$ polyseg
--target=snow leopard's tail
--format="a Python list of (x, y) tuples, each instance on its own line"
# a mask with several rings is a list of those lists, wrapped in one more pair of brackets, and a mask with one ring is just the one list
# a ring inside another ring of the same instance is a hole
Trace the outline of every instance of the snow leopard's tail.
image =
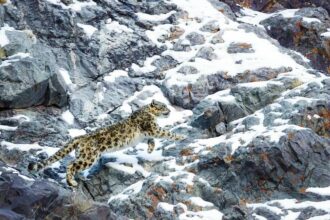
[(31, 162), (28, 166), (28, 170), (31, 171), (38, 171), (63, 158), (67, 155), (72, 151), (77, 148), (78, 144), (78, 141), (76, 140), (72, 140), (65, 146), (56, 152), (56, 153), (45, 160), (38, 162)]

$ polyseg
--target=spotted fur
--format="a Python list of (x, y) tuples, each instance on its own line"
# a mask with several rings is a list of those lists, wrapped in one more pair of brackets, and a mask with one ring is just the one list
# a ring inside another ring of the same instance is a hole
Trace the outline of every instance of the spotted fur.
[(168, 115), (170, 112), (166, 105), (160, 102), (153, 100), (150, 104), (145, 106), (133, 113), (126, 119), (114, 125), (100, 129), (92, 133), (78, 137), (72, 140), (65, 146), (58, 151), (52, 156), (45, 160), (39, 163), (31, 163), (28, 168), (31, 170), (39, 170), (63, 158), (75, 149), (79, 152), (76, 156), (75, 160), (72, 161), (67, 168), (66, 179), (69, 186), (77, 186), (77, 183), (74, 177), (77, 172), (87, 169), (99, 158), (102, 153), (116, 151), (136, 144), (147, 137), (148, 141), (148, 152), (150, 153), (154, 150), (155, 144), (153, 138), (165, 138), (173, 140), (180, 140), (184, 138), (161, 128), (156, 123), (156, 118), (163, 115)]

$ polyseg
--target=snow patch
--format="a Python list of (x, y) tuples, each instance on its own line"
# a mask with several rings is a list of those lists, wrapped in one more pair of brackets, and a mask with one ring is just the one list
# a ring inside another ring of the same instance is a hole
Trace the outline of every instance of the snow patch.
[(0, 125), (0, 130), (13, 131), (17, 130), (18, 127), (16, 126), (10, 126), (4, 125)]
[(133, 33), (134, 31), (126, 26), (124, 25), (119, 24), (119, 22), (115, 21), (110, 20), (112, 19), (108, 19), (105, 26), (108, 31), (113, 31), (119, 33)]
[(74, 84), (72, 82), (69, 74), (68, 71), (63, 68), (61, 68), (60, 67), (59, 72), (62, 78), (66, 84), (66, 85), (70, 85)]
[(128, 198), (129, 198), (130, 195), (133, 195), (139, 193), (141, 191), (144, 181), (145, 180), (141, 180), (137, 182), (128, 187), (120, 193), (114, 196), (110, 197), (109, 201), (108, 199), (108, 203), (109, 203), (114, 200), (124, 200)]
[(156, 68), (156, 67), (151, 64), (153, 62), (157, 59), (161, 58), (160, 57), (159, 55), (156, 55), (152, 57), (148, 57), (145, 61), (143, 66), (141, 67), (134, 63), (133, 63), (131, 67), (134, 71), (140, 73), (138, 72), (145, 73), (151, 72), (157, 69)]
[(114, 70), (114, 71), (110, 73), (104, 77), (104, 80), (109, 83), (113, 83), (115, 82), (117, 78), (122, 77), (128, 77), (128, 73), (126, 71), (122, 70)]
[(298, 212), (288, 211), (288, 214), (287, 215), (282, 217), (281, 220), (297, 220), (300, 214), (300, 212)]
[(316, 22), (321, 23), (321, 21), (319, 19), (315, 18), (313, 18), (303, 17), (303, 21), (309, 23)]
[(9, 119), (20, 120), (22, 119), (24, 121), (29, 122), (30, 120), (31, 119), (27, 116), (20, 114), (16, 115), (15, 115), (9, 118)]
[[(321, 36), (328, 38), (330, 38), (330, 29), (328, 29), (328, 31), (321, 34)], [(1, 36), (1, 35), (0, 34), (0, 36)]]
[(2, 47), (10, 43), (8, 38), (7, 37), (5, 32), (7, 31), (11, 31), (15, 30), (15, 29), (6, 24), (5, 23), (3, 27), (1, 27), (0, 32), (0, 46)]
[(49, 156), (53, 155), (54, 153), (58, 151), (58, 148), (49, 147), (45, 146), (40, 146), (40, 145), (36, 143), (30, 144), (16, 144), (9, 142), (5, 141), (1, 141), (3, 142), (0, 142), (0, 146), (7, 148), (8, 150), (12, 150), (14, 149), (22, 151), (26, 151), (35, 150), (42, 152), (44, 152)]
[(255, 217), (256, 220), (266, 220), (268, 219), (264, 217), (256, 214), (257, 213), (253, 213), (252, 216)]
[(81, 23), (77, 23), (77, 26), (83, 29), (84, 32), (89, 39), (93, 34), (93, 33), (97, 31), (98, 29), (90, 25), (83, 24)]
[(60, 5), (63, 9), (69, 9), (73, 11), (78, 12), (84, 7), (91, 6), (95, 6), (97, 5), (94, 1), (90, 0), (82, 2), (83, 1), (73, 0), (73, 4), (66, 5), (61, 2), (61, 0), (46, 0), (52, 4)]
[(74, 122), (74, 117), (72, 113), (68, 110), (66, 110), (66, 111), (62, 113), (61, 117), (64, 121), (70, 125), (72, 125)]
[(164, 14), (152, 15), (140, 12), (136, 13), (136, 16), (137, 14), (139, 20), (144, 20), (158, 22), (156, 21), (161, 21), (165, 20), (177, 11), (171, 11), (169, 12)]
[(309, 192), (325, 196), (330, 196), (330, 186), (328, 187), (311, 187), (306, 189), (306, 192)]
[(86, 133), (86, 131), (82, 129), (68, 129), (69, 135), (73, 138), (87, 134)]
[(159, 46), (163, 45), (164, 44), (160, 42), (157, 40), (161, 37), (159, 36), (167, 36), (169, 34), (171, 26), (173, 25), (167, 24), (163, 24), (165, 25), (159, 25), (153, 28), (153, 30), (148, 30), (145, 32), (148, 38), (154, 43)]
[(188, 199), (192, 202), (192, 203), (201, 207), (208, 207), (212, 206), (210, 207), (215, 206), (212, 204), (214, 203), (208, 202), (199, 197), (192, 197)]
[[(2, 167), (1, 169), (5, 170), (5, 171), (17, 174), (18, 176), (25, 180), (30, 181), (30, 182), (35, 181), (35, 180), (24, 175), (20, 174), (20, 172), (15, 169), (14, 169), (10, 167)], [(1, 171), (0, 174), (1, 176)]]
[[(141, 173), (142, 173), (142, 175), (146, 177), (150, 175), (150, 172), (146, 171), (139, 163), (138, 165), (138, 160), (135, 155), (129, 155), (125, 154), (125, 151), (128, 149), (125, 149), (121, 150), (109, 153), (104, 153), (102, 156), (102, 157), (107, 158), (116, 158), (116, 161), (114, 162), (110, 162), (105, 164), (105, 166), (111, 167), (127, 173), (134, 173), (137, 171)], [(124, 165), (122, 164), (130, 164), (130, 166)]]
[(213, 210), (203, 211), (194, 212), (192, 211), (188, 211), (180, 215), (179, 218), (181, 220), (217, 220), (222, 219), (223, 215), (222, 213), (215, 209), (211, 209)]
[(167, 212), (173, 212), (174, 210), (174, 205), (164, 202), (159, 202), (157, 206), (157, 209), (161, 209)]

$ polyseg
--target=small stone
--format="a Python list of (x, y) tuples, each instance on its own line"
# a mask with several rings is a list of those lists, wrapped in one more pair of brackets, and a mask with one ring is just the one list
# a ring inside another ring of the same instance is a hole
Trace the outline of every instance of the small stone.
[(173, 68), (178, 65), (178, 61), (173, 58), (173, 57), (166, 55), (167, 56), (163, 56), (158, 59), (155, 60), (150, 64), (156, 67), (158, 72), (163, 71), (165, 71), (169, 69)]
[(226, 133), (226, 126), (224, 122), (220, 122), (222, 123), (217, 124), (215, 128), (217, 133), (221, 135)]
[(234, 42), (230, 44), (227, 50), (227, 52), (231, 54), (236, 53), (253, 53), (255, 52), (254, 49), (253, 49), (251, 44), (247, 43), (236, 43)]
[(211, 40), (210, 42), (213, 44), (222, 43), (224, 43), (224, 41), (222, 37), (222, 33), (218, 32), (220, 33), (215, 34)]
[(211, 47), (203, 47), (197, 52), (196, 57), (198, 57), (208, 60), (212, 60), (217, 58), (216, 54), (213, 53), (214, 51), (215, 50)]
[(190, 42), (187, 40), (183, 40), (181, 39), (179, 40), (174, 44), (172, 49), (175, 51), (187, 51), (185, 52), (191, 51)]
[(170, 33), (171, 31), (169, 38), (169, 40), (173, 40), (178, 38), (184, 34), (185, 30), (178, 26), (174, 26), (170, 28)]
[(196, 70), (198, 69), (192, 66), (183, 66), (178, 70), (178, 72), (183, 74), (185, 75), (196, 74), (200, 71)]
[(62, 3), (66, 5), (72, 4), (73, 2), (73, 0), (61, 0)]
[(211, 21), (207, 23), (202, 27), (199, 29), (204, 32), (209, 32), (214, 33), (220, 31), (220, 28), (218, 22), (216, 20), (212, 20), (214, 21)]
[(174, 207), (174, 211), (177, 216), (178, 216), (186, 211), (187, 209), (186, 205), (185, 205), (181, 203), (178, 204)]
[(200, 45), (205, 43), (205, 39), (203, 35), (195, 32), (193, 32), (189, 34), (186, 37), (187, 41), (188, 39), (189, 41), (191, 45), (191, 46)]

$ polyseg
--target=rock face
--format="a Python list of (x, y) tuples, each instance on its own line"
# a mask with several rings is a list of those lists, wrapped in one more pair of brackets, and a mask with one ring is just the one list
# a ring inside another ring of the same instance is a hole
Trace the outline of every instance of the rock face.
[(54, 61), (54, 57), (50, 49), (39, 43), (33, 42), (33, 35), (22, 31), (5, 31), (8, 40), (14, 43), (5, 45), (3, 48), (6, 52), (6, 59), (1, 63), (0, 70), (1, 75), (0, 84), (0, 91), (2, 95), (0, 99), (0, 108), (24, 108), (36, 105), (44, 104), (47, 105), (55, 105), (59, 107), (65, 106), (67, 103), (67, 97), (66, 93), (67, 87), (60, 75), (57, 75)]
[(283, 17), (281, 15), (269, 18), (260, 23), (265, 26), (269, 35), (276, 39), (284, 46), (300, 52), (311, 60), (313, 67), (319, 70), (323, 70), (324, 72), (329, 73), (330, 61), (329, 45), (330, 39), (322, 35), (330, 27), (329, 16), (326, 10), (322, 8), (303, 8), (295, 12), (293, 17)]
[[(59, 1), (12, 0), (0, 6), (0, 219), (236, 219), (329, 219), (330, 207), (329, 185), (330, 181), (330, 79), (328, 75), (329, 61), (329, 8), (325, 1), (218, 1), (214, 0), (154, 1), (145, 0), (111, 1), (100, 0), (96, 1), (63, 0)], [(171, 111), (168, 117), (156, 120), (160, 127), (188, 137), (180, 142), (155, 138), (155, 150), (148, 154), (145, 141), (129, 148), (103, 154), (91, 168), (76, 175), (79, 186), (72, 191), (65, 182), (66, 167), (70, 164), (78, 150), (38, 173), (30, 173), (27, 169), (29, 162), (46, 159), (73, 138), (120, 121), (153, 100), (165, 103)]]
[(96, 216), (100, 219), (126, 219), (113, 213), (105, 206), (86, 199), (74, 194), (68, 190), (63, 189), (56, 184), (45, 180), (35, 181), (34, 180), (23, 176), (13, 169), (8, 168), (2, 163), (0, 169), (1, 170), (0, 191), (2, 195), (0, 199), (0, 219), (22, 219), (26, 218), (31, 219), (61, 218), (86, 219), (92, 219)]
[(268, 0), (224, 0), (222, 1), (230, 5), (234, 10), (238, 10), (238, 6), (235, 4), (237, 4), (243, 7), (247, 7), (250, 8), (254, 10), (266, 12), (272, 12), (276, 10), (285, 8), (290, 9), (294, 8), (313, 7), (322, 7), (328, 11), (329, 13), (330, 11), (330, 7), (327, 1), (325, 0), (308, 0), (302, 1), (296, 0), (292, 1), (288, 0), (280, 0), (276, 1)]

